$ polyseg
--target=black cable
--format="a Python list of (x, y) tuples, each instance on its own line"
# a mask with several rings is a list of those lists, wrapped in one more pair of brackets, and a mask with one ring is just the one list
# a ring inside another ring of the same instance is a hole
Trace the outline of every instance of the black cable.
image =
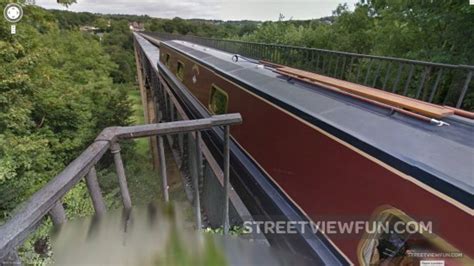
[(234, 62), (238, 62), (239, 58), (252, 63), (259, 64), (260, 64), (258, 60), (253, 59), (246, 57), (236, 54), (232, 56), (232, 61)]

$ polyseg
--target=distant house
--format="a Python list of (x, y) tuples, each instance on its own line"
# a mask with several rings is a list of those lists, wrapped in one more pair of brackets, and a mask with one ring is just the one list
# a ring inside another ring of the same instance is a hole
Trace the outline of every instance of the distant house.
[(317, 19), (318, 21), (324, 24), (326, 24), (330, 25), (334, 23), (335, 19), (335, 17), (333, 16), (326, 16), (328, 17), (324, 17)]
[(129, 27), (131, 31), (145, 31), (144, 23), (138, 22), (131, 22), (130, 24), (129, 22)]
[(81, 26), (80, 29), (81, 32), (86, 32), (95, 35), (99, 37), (100, 41), (102, 41), (104, 33), (101, 29), (101, 28), (96, 27), (92, 26)]
[(80, 27), (80, 31), (87, 32), (95, 32), (101, 29), (98, 28), (93, 26), (89, 26), (85, 25), (87, 26), (82, 26)]

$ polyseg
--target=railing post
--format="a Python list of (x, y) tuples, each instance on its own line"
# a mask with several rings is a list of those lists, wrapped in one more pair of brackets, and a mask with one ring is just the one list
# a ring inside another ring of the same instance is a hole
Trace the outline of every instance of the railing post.
[(334, 72), (333, 76), (335, 77), (337, 76), (337, 72), (339, 71), (337, 71), (339, 63), (340, 56), (337, 56), (336, 54), (336, 58)]
[[(354, 61), (355, 60), (354, 56), (351, 56), (351, 58), (348, 68), (349, 71), (348, 72), (349, 75), (347, 76), (346, 74), (346, 77), (350, 77), (352, 76), (352, 72)], [(349, 81), (349, 78), (346, 79)]]
[(169, 200), (168, 186), (167, 177), (166, 162), (164, 150), (164, 145), (163, 138), (160, 134), (158, 138), (159, 160), (160, 158), (160, 171), (162, 179), (162, 189), (165, 202), (168, 202)]
[(343, 56), (343, 61), (342, 68), (341, 72), (340, 77), (339, 79), (343, 79), (346, 65), (347, 57), (345, 56)]
[(97, 215), (101, 215), (105, 213), (106, 209), (104, 201), (101, 192), (99, 184), (97, 179), (97, 175), (95, 167), (93, 165), (86, 176), (86, 184), (88, 188), (95, 211)]
[(415, 66), (412, 64), (410, 64), (410, 68), (407, 80), (406, 81), (403, 93), (404, 96), (406, 96), (408, 92), (413, 75), (414, 69), (415, 71)]
[(370, 87), (374, 87), (374, 89), (378, 78), (378, 76), (379, 76), (382, 65), (384, 62), (381, 60), (378, 65), (376, 69), (375, 76), (373, 80), (372, 86)]
[(179, 133), (178, 136), (178, 142), (179, 152), (182, 158), (184, 155), (184, 135), (183, 133)]
[(49, 212), (50, 215), (53, 223), (55, 226), (59, 226), (63, 224), (67, 221), (66, 214), (62, 204), (60, 201), (57, 201), (54, 205)]
[(433, 100), (436, 94), (439, 82), (440, 82), (440, 79), (443, 73), (443, 68), (440, 68), (438, 72), (437, 77), (431, 91), (431, 93), (428, 101), (431, 103)]
[(388, 81), (390, 77), (390, 73), (392, 65), (392, 63), (391, 62), (387, 62), (388, 65), (386, 71), (385, 77), (383, 83), (382, 89), (385, 91), (386, 90), (386, 86)]
[(399, 63), (399, 66), (396, 78), (393, 84), (392, 88), (392, 92), (393, 94), (396, 90), (397, 92), (398, 85), (401, 75), (402, 70), (404, 65), (402, 64), (404, 63)]
[(163, 93), (165, 94), (163, 96), (164, 100), (164, 107), (163, 105), (164, 109), (163, 111), (164, 115), (163, 116), (166, 122), (167, 121), (168, 123), (169, 119), (168, 104), (169, 104), (168, 100), (168, 96), (167, 92), (164, 91)]
[(372, 59), (369, 59), (369, 62), (366, 74), (364, 81), (364, 83), (362, 84), (367, 85), (368, 80), (370, 75), (370, 72), (373, 61)]
[(461, 106), (463, 102), (465, 96), (469, 86), (469, 84), (472, 78), (473, 72), (471, 69), (468, 73), (466, 78), (465, 83), (462, 90), (457, 102), (456, 107), (457, 108), (461, 108)]
[(362, 69), (363, 58), (361, 58), (359, 57), (357, 61), (357, 72), (355, 80), (355, 82), (360, 84), (359, 79)]
[(122, 159), (120, 152), (120, 145), (116, 142), (112, 144), (111, 148), (111, 152), (113, 155), (117, 174), (121, 193), (123, 204), (125, 209), (130, 209), (131, 207), (131, 201), (128, 188), (125, 172)]
[(224, 202), (223, 221), (224, 234), (227, 234), (229, 230), (229, 192), (230, 186), (229, 174), (230, 174), (229, 170), (230, 164), (229, 141), (230, 127), (228, 126), (224, 126), (224, 146), (223, 155), (224, 163), (223, 167), (224, 179)]
[(427, 66), (423, 71), (422, 77), (421, 78), (420, 83), (416, 92), (415, 99), (419, 99), (423, 91), (425, 82), (428, 75), (430, 74), (431, 70), (431, 66)]
[(195, 171), (193, 183), (194, 189), (194, 201), (195, 207), (196, 225), (198, 229), (201, 229), (201, 211), (200, 202), (199, 181), (200, 177), (201, 179), (202, 173), (202, 156), (200, 147), (200, 143), (201, 135), (200, 131), (196, 131), (196, 139), (195, 144), (196, 142), (195, 159)]

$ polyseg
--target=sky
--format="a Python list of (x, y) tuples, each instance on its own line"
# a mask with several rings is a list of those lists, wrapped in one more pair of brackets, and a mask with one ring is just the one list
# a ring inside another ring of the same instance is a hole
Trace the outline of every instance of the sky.
[[(152, 17), (167, 18), (179, 17), (188, 19), (195, 18), (227, 20), (277, 20), (281, 12), (287, 19), (310, 19), (323, 17), (331, 15), (333, 10), (337, 7), (339, 3), (347, 3), (352, 10), (357, 0), (245, 0), (77, 0), (78, 3), (74, 4), (68, 8), (71, 11), (84, 11), (96, 13), (113, 14), (125, 14), (148, 15)], [(36, 0), (36, 4), (45, 8), (52, 9), (66, 9), (53, 0)]]

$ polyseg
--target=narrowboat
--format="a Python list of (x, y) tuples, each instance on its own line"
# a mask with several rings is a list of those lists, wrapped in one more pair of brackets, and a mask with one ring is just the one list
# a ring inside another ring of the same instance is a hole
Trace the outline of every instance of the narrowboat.
[[(237, 112), (243, 116), (244, 124), (232, 128), (231, 182), (235, 190), (250, 197), (257, 197), (262, 189), (272, 189), (268, 197), (276, 197), (295, 210), (299, 216), (315, 223), (319, 221), (349, 221), (361, 219), (371, 222), (387, 222), (392, 226), (395, 222), (432, 221), (432, 232), (365, 232), (357, 234), (330, 234), (318, 231), (319, 238), (335, 257), (346, 264), (412, 264), (424, 259), (411, 254), (445, 254), (441, 259), (452, 265), (471, 263), (474, 253), (473, 234), (474, 124), (470, 113), (422, 102), (371, 88), (265, 62), (259, 62), (185, 41), (163, 40), (159, 44), (160, 58), (157, 66), (164, 79), (180, 85), (172, 88), (192, 117)], [(264, 199), (254, 204), (266, 204)]]

